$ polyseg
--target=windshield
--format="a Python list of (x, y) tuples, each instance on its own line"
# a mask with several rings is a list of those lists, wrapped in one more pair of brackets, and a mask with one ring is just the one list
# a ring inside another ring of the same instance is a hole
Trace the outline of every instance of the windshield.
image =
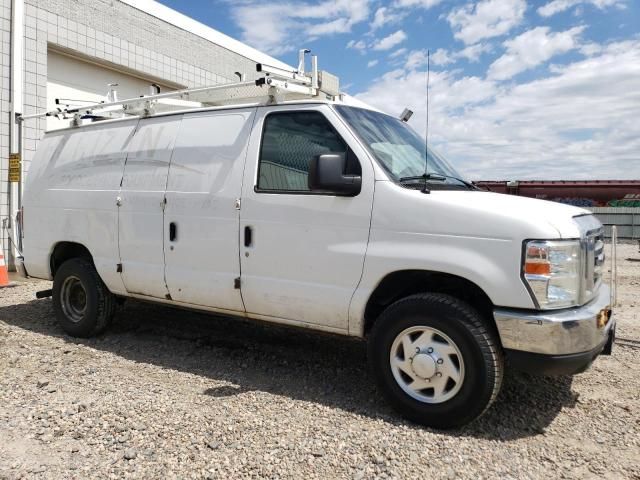
[[(398, 182), (408, 180), (414, 180), (425, 173), (425, 155), (426, 147), (424, 139), (405, 123), (398, 119), (385, 114), (360, 108), (337, 105), (336, 109), (356, 132), (380, 164), (388, 173), (392, 180)], [(427, 173), (433, 175), (433, 179), (427, 179), (431, 182), (453, 184), (458, 186), (466, 184), (460, 175), (442, 156), (429, 149), (427, 167)]]

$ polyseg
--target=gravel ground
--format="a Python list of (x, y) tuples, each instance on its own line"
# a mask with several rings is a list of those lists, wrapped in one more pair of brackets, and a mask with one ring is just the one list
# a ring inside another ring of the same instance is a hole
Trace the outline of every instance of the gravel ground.
[(119, 313), (114, 326), (98, 339), (78, 340), (65, 336), (55, 323), (51, 300), (35, 300), (34, 293), (49, 286), (48, 282), (25, 282), (14, 288), (0, 290), (0, 478), (302, 478), (540, 478), (640, 478), (640, 260), (637, 246), (629, 244), (620, 246), (620, 306), (617, 310), (619, 342), (612, 357), (600, 357), (588, 372), (574, 377), (546, 378), (509, 373), (498, 401), (481, 419), (458, 431), (440, 432), (418, 427), (399, 418), (379, 397), (366, 371), (364, 345), (357, 341), (130, 302)]

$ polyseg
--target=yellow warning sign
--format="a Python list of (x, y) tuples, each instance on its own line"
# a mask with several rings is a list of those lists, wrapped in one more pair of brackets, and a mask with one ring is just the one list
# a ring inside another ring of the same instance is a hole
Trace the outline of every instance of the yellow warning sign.
[(9, 182), (16, 183), (20, 182), (21, 178), (21, 158), (19, 153), (12, 153), (9, 157)]

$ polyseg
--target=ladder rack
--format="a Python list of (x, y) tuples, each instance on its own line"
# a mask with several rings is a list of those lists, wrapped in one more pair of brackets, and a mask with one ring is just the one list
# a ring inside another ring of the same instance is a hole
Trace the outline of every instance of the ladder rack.
[(83, 119), (91, 121), (125, 117), (130, 115), (135, 116), (147, 116), (159, 113), (208, 107), (213, 106), (240, 105), (250, 103), (276, 104), (285, 101), (319, 98), (323, 95), (325, 99), (333, 100), (340, 96), (337, 77), (325, 72), (317, 72), (317, 56), (312, 56), (312, 71), (310, 75), (300, 71), (290, 71), (261, 64), (256, 64), (256, 71), (265, 74), (254, 81), (242, 81), (235, 83), (187, 89), (109, 102), (104, 101), (92, 104), (63, 108), (21, 116), (19, 121), (42, 117), (55, 117), (72, 120), (73, 127), (81, 125)]

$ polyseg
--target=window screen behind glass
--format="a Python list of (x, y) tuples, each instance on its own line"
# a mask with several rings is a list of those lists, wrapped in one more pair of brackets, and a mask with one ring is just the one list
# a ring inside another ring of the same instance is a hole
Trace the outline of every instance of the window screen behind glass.
[(347, 153), (347, 146), (324, 116), (318, 112), (287, 112), (270, 114), (266, 117), (260, 154), (259, 167), (258, 189), (265, 191), (308, 191), (308, 175), (310, 162), (317, 155), (328, 153)]

